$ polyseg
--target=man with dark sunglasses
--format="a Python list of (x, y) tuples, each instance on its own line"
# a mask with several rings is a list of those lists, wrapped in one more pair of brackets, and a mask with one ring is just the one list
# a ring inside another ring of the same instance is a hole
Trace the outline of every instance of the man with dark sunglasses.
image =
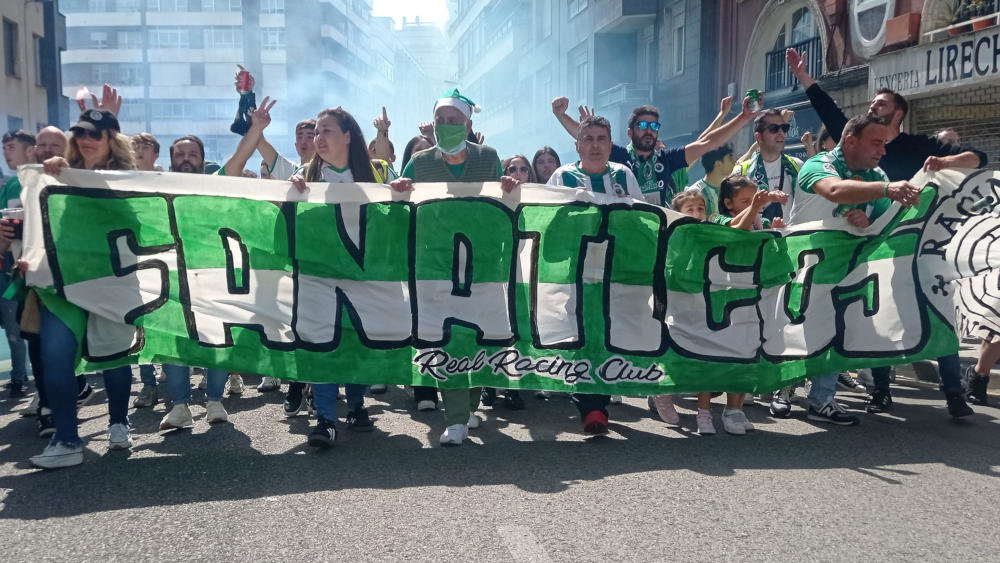
[(789, 195), (789, 202), (784, 206), (774, 202), (764, 209), (763, 216), (768, 219), (779, 217), (788, 218), (785, 208), (790, 208), (791, 200), (797, 180), (798, 172), (802, 165), (802, 161), (784, 153), (786, 137), (791, 125), (786, 123), (780, 111), (776, 109), (768, 109), (755, 118), (754, 137), (759, 149), (752, 153), (748, 159), (737, 165), (733, 172), (753, 179), (760, 189), (771, 190), (779, 190)]
[[(643, 105), (634, 109), (629, 120), (627, 133), (631, 141), (627, 146), (613, 145), (609, 161), (625, 165), (630, 168), (637, 179), (645, 201), (668, 208), (674, 195), (687, 185), (686, 171), (689, 165), (699, 159), (706, 153), (727, 143), (754, 115), (745, 102), (744, 108), (740, 115), (720, 126), (706, 131), (699, 138), (683, 147), (657, 149), (660, 126), (658, 109), (651, 105)], [(567, 97), (558, 97), (552, 101), (552, 111), (567, 132), (575, 138), (579, 129), (579, 122), (566, 114), (569, 102)]]

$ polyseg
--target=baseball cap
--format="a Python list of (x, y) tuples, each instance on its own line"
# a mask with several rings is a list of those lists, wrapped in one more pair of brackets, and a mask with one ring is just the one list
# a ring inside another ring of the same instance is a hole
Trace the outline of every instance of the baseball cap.
[(118, 120), (111, 112), (106, 110), (91, 109), (83, 112), (78, 119), (78, 122), (70, 128), (71, 132), (77, 129), (98, 133), (105, 130), (110, 130), (120, 132), (120, 126)]

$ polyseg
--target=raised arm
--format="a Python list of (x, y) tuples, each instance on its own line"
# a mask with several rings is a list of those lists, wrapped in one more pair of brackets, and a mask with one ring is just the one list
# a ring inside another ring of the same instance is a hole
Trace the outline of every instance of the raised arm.
[(560, 123), (571, 137), (576, 139), (579, 131), (579, 122), (571, 117), (566, 113), (569, 105), (569, 99), (566, 97), (558, 97), (552, 100), (552, 112)]
[(793, 49), (789, 47), (786, 51), (786, 60), (792, 73), (799, 81), (805, 90), (810, 102), (833, 139), (839, 143), (844, 128), (848, 120), (846, 116), (836, 103), (815, 81), (810, 75), (806, 67), (806, 58)]
[(258, 148), (259, 142), (263, 137), (263, 132), (271, 120), (269, 113), (276, 101), (270, 101), (269, 97), (265, 97), (258, 108), (252, 114), (252, 122), (250, 128), (240, 141), (233, 156), (228, 159), (224, 165), (225, 175), (230, 176), (241, 176), (248, 160)]
[(728, 142), (740, 129), (753, 120), (755, 113), (749, 109), (749, 97), (743, 99), (743, 109), (740, 114), (723, 125), (709, 132), (704, 138), (698, 139), (685, 146), (685, 159), (689, 164), (701, 158), (704, 154), (721, 146)]
[(725, 117), (728, 115), (732, 107), (733, 101), (733, 96), (727, 96), (720, 101), (720, 108), (719, 112), (711, 124), (699, 135), (698, 140), (702, 139), (715, 129), (721, 126), (724, 122)]
[(389, 139), (388, 132), (391, 122), (387, 116), (386, 106), (382, 106), (382, 114), (374, 119), (373, 124), (376, 130), (376, 137), (375, 135), (373, 150), (376, 157), (390, 163), (393, 153)]

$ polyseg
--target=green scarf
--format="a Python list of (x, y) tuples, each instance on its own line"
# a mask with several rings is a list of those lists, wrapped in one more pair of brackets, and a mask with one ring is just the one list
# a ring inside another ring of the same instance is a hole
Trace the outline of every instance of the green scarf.
[[(763, 159), (759, 150), (749, 159), (753, 162), (752, 171), (752, 178), (759, 188), (769, 190), (778, 188), (769, 186), (767, 173)], [(782, 173), (791, 178), (791, 184), (785, 193), (794, 193), (797, 181), (798, 172), (793, 165), (791, 160), (783, 154), (779, 157), (782, 165)]]
[(656, 152), (651, 153), (650, 157), (646, 159), (641, 158), (637, 153), (632, 143), (629, 143), (626, 148), (629, 155), (630, 159), (633, 164), (632, 169), (643, 194), (660, 191), (657, 175), (659, 171), (662, 171), (662, 164), (658, 163), (656, 159)]

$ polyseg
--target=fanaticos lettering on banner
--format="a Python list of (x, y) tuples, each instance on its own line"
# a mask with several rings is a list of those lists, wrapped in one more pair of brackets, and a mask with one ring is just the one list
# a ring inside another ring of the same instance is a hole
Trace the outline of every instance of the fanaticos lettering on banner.
[[(783, 237), (775, 232), (750, 233), (683, 220), (670, 222), (664, 210), (650, 205), (524, 204), (512, 209), (488, 197), (352, 205), (262, 201), (220, 196), (141, 194), (52, 185), (42, 193), (43, 231), (56, 289), (72, 303), (95, 304), (101, 317), (182, 335), (210, 348), (234, 347), (234, 326), (257, 332), (262, 345), (273, 350), (336, 351), (347, 326), (368, 349), (428, 348), (413, 360), (424, 374), (437, 378), (486, 367), (510, 377), (529, 372), (570, 382), (588, 377), (591, 365), (549, 354), (545, 350), (582, 350), (597, 343), (606, 354), (656, 358), (671, 350), (684, 357), (725, 362), (779, 361), (808, 358), (832, 349), (844, 357), (886, 356), (919, 350), (928, 334), (925, 301), (909, 277), (892, 274), (911, 271), (916, 247), (916, 230), (895, 232), (892, 255), (879, 248), (881, 241), (837, 231), (798, 232)], [(604, 381), (655, 381), (664, 374), (659, 366), (603, 357), (595, 373)], [(473, 330), (477, 346), (526, 349), (486, 354), (445, 352), (457, 327)], [(132, 340), (118, 351), (92, 341), (84, 350), (94, 359), (111, 359), (137, 351), (141, 340)], [(894, 341), (876, 337), (884, 324), (905, 324), (904, 338)], [(72, 224), (72, 237), (60, 229)]]

